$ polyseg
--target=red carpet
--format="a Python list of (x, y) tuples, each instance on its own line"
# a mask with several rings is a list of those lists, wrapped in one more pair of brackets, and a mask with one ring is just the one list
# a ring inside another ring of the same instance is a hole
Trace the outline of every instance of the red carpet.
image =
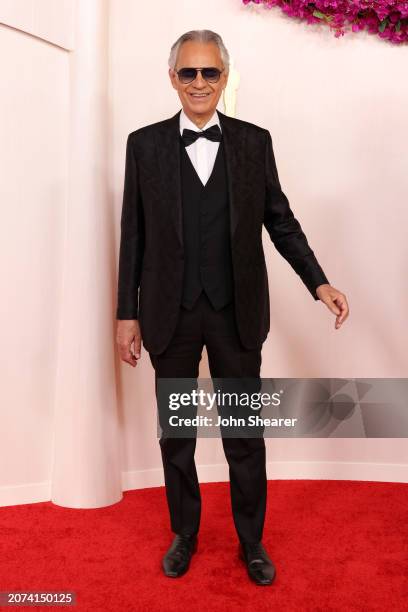
[[(0, 590), (71, 590), (77, 593), (77, 605), (66, 610), (97, 612), (166, 611), (186, 610), (211, 612), (252, 611), (342, 612), (397, 611), (407, 610), (408, 582), (408, 484), (339, 481), (269, 481), (268, 511), (264, 535), (264, 543), (277, 568), (277, 577), (273, 586), (259, 587), (248, 581), (244, 566), (236, 554), (236, 538), (231, 516), (228, 483), (202, 484), (203, 510), (198, 552), (193, 558), (190, 572), (180, 579), (170, 579), (161, 574), (160, 559), (171, 542), (164, 488), (159, 488), (125, 492), (121, 502), (106, 508), (91, 510), (76, 510), (59, 507), (49, 502), (0, 508), (1, 553), (0, 558)], [(3, 610), (63, 609), (62, 607), (8, 607)]]

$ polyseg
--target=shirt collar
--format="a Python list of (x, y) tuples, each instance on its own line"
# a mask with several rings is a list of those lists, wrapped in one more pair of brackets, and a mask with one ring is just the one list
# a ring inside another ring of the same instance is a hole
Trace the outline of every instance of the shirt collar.
[(215, 124), (219, 126), (222, 132), (219, 117), (217, 111), (215, 110), (212, 116), (204, 126), (200, 129), (193, 123), (185, 113), (183, 108), (181, 109), (180, 118), (180, 132), (181, 136), (184, 128), (189, 129), (196, 131), (201, 131)]

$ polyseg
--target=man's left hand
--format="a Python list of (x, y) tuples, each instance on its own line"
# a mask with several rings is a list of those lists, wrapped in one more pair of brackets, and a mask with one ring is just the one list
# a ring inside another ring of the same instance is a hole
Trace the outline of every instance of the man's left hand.
[(334, 287), (328, 284), (322, 284), (316, 288), (316, 294), (322, 302), (324, 302), (331, 312), (336, 315), (335, 327), (337, 330), (349, 315), (349, 306), (345, 295)]

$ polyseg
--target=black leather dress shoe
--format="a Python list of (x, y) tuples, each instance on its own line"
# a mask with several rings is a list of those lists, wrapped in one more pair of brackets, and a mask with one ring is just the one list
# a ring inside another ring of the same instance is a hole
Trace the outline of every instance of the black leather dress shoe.
[(250, 578), (258, 585), (271, 585), (276, 575), (276, 571), (272, 561), (269, 557), (262, 543), (251, 544), (251, 543), (240, 542), (239, 547), (239, 557), (243, 560), (247, 567), (247, 571)]
[(163, 569), (166, 576), (175, 578), (183, 575), (189, 568), (191, 557), (197, 549), (197, 535), (181, 535), (177, 534), (163, 559), (162, 564)]

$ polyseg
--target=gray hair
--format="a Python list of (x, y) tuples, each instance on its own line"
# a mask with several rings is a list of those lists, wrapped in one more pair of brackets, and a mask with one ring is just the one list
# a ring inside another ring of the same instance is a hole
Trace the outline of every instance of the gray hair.
[(184, 42), (191, 41), (195, 41), (203, 43), (214, 43), (218, 46), (223, 64), (227, 73), (229, 69), (229, 54), (220, 35), (210, 30), (203, 29), (205, 30), (192, 30), (187, 32), (180, 36), (172, 46), (168, 60), (168, 64), (170, 68), (174, 69), (176, 65), (177, 57), (180, 47)]

